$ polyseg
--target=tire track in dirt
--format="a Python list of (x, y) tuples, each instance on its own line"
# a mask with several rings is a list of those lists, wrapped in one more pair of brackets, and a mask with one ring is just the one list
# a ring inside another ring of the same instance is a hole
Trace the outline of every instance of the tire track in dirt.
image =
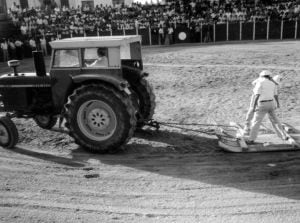
[[(46, 161), (43, 166), (40, 157), (22, 156), (17, 156), (13, 164), (14, 151), (0, 150), (6, 158), (1, 160), (1, 183), (6, 182), (5, 189), (1, 191), (1, 210), (9, 208), (9, 213), (18, 213), (26, 211), (34, 215), (38, 209), (40, 214), (45, 211), (47, 215), (58, 214), (54, 222), (63, 222), (64, 216), (69, 217), (74, 213), (82, 218), (86, 215), (99, 217), (107, 222), (111, 217), (136, 222), (152, 219), (168, 222), (175, 219), (189, 219), (193, 221), (197, 219), (204, 219), (208, 216), (221, 216), (225, 219), (231, 219), (237, 216), (258, 215), (269, 216), (280, 216), (283, 212), (287, 216), (296, 216), (300, 211), (300, 203), (294, 199), (284, 199), (280, 196), (295, 196), (295, 189), (299, 188), (300, 182), (296, 175), (299, 170), (299, 160), (294, 158), (286, 159), (276, 176), (269, 175), (269, 171), (261, 167), (268, 159), (276, 163), (283, 160), (281, 153), (268, 156), (255, 155), (249, 159), (236, 160), (236, 155), (217, 153), (212, 157), (201, 153), (193, 154), (157, 154), (153, 155), (145, 154), (133, 154), (117, 156), (106, 156), (94, 155), (79, 151), (63, 155), (56, 154), (57, 158), (68, 156), (70, 161), (84, 164), (83, 168), (74, 168), (66, 167), (53, 159)], [(84, 178), (84, 167), (92, 168), (90, 172), (99, 174), (100, 178), (90, 179)], [(3, 169), (2, 166), (6, 166), (5, 159), (9, 162), (9, 166), (17, 166), (14, 170)], [(23, 158), (26, 164), (29, 160), (31, 165), (26, 165), (25, 171), (20, 162)], [(267, 191), (279, 196), (265, 195)], [(48, 152), (41, 151), (45, 158)], [(31, 151), (37, 152), (29, 148), (22, 148)], [(285, 181), (292, 176), (293, 180)], [(29, 214), (26, 219), (33, 217)], [(20, 176), (17, 178), (10, 178), (13, 176)], [(10, 191), (10, 185), (14, 185)]]

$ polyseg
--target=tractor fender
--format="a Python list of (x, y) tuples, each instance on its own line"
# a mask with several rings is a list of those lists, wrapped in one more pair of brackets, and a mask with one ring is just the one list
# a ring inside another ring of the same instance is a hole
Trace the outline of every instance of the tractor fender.
[(73, 76), (71, 77), (73, 81), (75, 84), (79, 84), (84, 82), (95, 81), (100, 81), (108, 83), (112, 85), (116, 88), (127, 93), (128, 93), (129, 90), (128, 89), (129, 85), (127, 81), (119, 77), (112, 76), (108, 75), (98, 74), (82, 74), (84, 75), (79, 75)]
[(149, 74), (137, 68), (125, 65), (123, 65), (122, 68), (123, 76), (129, 83), (136, 82), (145, 77), (148, 77), (149, 75)]

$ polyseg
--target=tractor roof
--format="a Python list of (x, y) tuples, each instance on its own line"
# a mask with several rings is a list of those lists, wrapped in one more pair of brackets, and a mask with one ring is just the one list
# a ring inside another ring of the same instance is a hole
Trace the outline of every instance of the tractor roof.
[(115, 47), (128, 44), (134, 42), (141, 41), (141, 37), (137, 35), (132, 35), (128, 36), (111, 36), (91, 37), (79, 37), (63, 39), (50, 42), (51, 47), (55, 49), (85, 48), (92, 47)]

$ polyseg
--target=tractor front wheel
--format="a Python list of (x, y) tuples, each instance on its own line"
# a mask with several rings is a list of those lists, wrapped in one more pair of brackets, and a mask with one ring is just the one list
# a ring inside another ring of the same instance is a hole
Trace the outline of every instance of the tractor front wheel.
[(68, 97), (68, 101), (65, 107), (66, 111), (65, 115), (66, 121), (66, 127), (70, 130), (69, 134), (75, 139), (75, 142), (85, 148), (95, 152), (113, 152), (120, 148), (120, 146), (124, 144), (132, 137), (136, 124), (135, 110), (129, 96), (110, 87), (101, 85), (94, 85), (84, 85), (74, 91), (72, 95)]
[(15, 124), (14, 123), (11, 119), (5, 116), (4, 116), (0, 118), (0, 146), (4, 147), (5, 148), (12, 148), (17, 144), (19, 136), (18, 135), (18, 131)]

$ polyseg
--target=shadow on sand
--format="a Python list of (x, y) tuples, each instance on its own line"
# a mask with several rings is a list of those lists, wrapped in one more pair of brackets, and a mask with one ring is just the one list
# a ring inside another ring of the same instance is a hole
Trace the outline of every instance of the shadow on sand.
[(61, 156), (49, 154), (45, 152), (38, 152), (23, 148), (18, 147), (10, 151), (63, 165), (65, 165), (76, 168), (82, 168), (90, 165), (89, 160), (93, 159), (108, 165), (120, 165), (157, 174), (178, 178), (192, 180), (214, 185), (236, 188), (241, 190), (275, 195), (296, 200), (300, 200), (300, 152), (276, 152), (254, 153), (240, 153), (238, 154), (225, 152), (218, 148), (216, 139), (176, 132), (166, 131), (160, 131), (147, 134), (138, 133), (133, 139), (130, 144), (126, 145), (123, 151), (115, 154), (96, 154), (90, 153), (81, 148), (76, 148), (70, 151), (72, 158), (66, 158)]
[(15, 147), (14, 149), (8, 149), (12, 152), (13, 152), (24, 155), (29, 156), (40, 159), (52, 162), (59, 164), (64, 165), (71, 167), (84, 167), (85, 165), (79, 162), (77, 162), (72, 159), (67, 158), (50, 154), (49, 153), (39, 152), (34, 151), (19, 147)]
[[(210, 184), (236, 188), (242, 190), (274, 195), (288, 198), (296, 200), (300, 200), (300, 152), (276, 152), (254, 153), (240, 153), (238, 154), (225, 152), (218, 148), (216, 139), (184, 134), (177, 132), (161, 131), (157, 133), (153, 132), (150, 134), (138, 134), (134, 137), (139, 141), (127, 145), (124, 151), (113, 155), (100, 155), (90, 154), (80, 148), (73, 150), (72, 154), (75, 161), (86, 163), (90, 158), (99, 160), (103, 163), (110, 165), (120, 165), (141, 170), (172, 177), (194, 180)], [(150, 141), (156, 143), (161, 143), (165, 146), (154, 146), (148, 143)], [(143, 144), (143, 140), (147, 140), (147, 144)]]

